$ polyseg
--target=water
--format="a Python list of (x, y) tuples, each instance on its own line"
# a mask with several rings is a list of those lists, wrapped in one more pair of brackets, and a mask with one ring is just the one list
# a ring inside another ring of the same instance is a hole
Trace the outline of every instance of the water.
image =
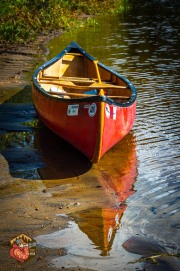
[[(34, 140), (46, 166), (38, 170), (38, 176), (46, 180), (46, 186), (53, 186), (52, 180), (61, 180), (61, 185), (73, 187), (74, 183), (79, 186), (80, 194), (77, 189), (71, 191), (77, 199), (77, 205), (85, 200), (90, 203), (87, 208), (69, 215), (69, 223), (67, 228), (50, 234), (36, 237), (37, 243), (52, 248), (64, 248), (66, 254), (52, 259), (52, 264), (58, 267), (78, 267), (91, 268), (95, 270), (152, 270), (179, 270), (180, 264), (178, 260), (180, 235), (179, 194), (179, 160), (179, 132), (180, 128), (179, 109), (179, 87), (180, 83), (179, 70), (180, 66), (179, 53), (179, 1), (167, 1), (137, 1), (133, 8), (129, 13), (122, 16), (108, 16), (97, 19), (92, 27), (84, 27), (65, 33), (48, 44), (49, 52), (48, 59), (59, 53), (67, 44), (73, 40), (77, 41), (85, 50), (105, 64), (124, 75), (133, 82), (138, 92), (136, 121), (132, 132), (121, 142), (105, 155), (99, 163), (93, 166), (78, 152), (47, 130), (39, 129), (33, 136)], [(162, 254), (163, 256), (157, 258), (159, 265), (153, 264), (147, 260), (148, 256)], [(73, 197), (64, 189), (63, 193), (58, 191), (52, 195), (58, 197)], [(47, 139), (41, 135), (47, 135)], [(139, 260), (143, 256), (145, 260)]]

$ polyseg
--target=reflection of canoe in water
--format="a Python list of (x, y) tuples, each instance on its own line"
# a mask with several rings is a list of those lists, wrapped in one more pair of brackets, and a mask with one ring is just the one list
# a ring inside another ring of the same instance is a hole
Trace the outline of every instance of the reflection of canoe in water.
[[(96, 247), (99, 250), (101, 250), (101, 255), (104, 256), (108, 255), (112, 247), (116, 232), (119, 227), (119, 223), (126, 208), (126, 199), (135, 192), (133, 189), (133, 184), (137, 175), (137, 165), (135, 145), (132, 141), (132, 144), (128, 144), (128, 139), (133, 139), (132, 134), (122, 140), (119, 145), (120, 153), (118, 163), (116, 163), (117, 157), (117, 150), (109, 153), (107, 161), (105, 156), (100, 162), (101, 174), (99, 181), (101, 185), (104, 189), (106, 193), (107, 201), (104, 207), (100, 208), (88, 209), (81, 212), (78, 212), (72, 215), (82, 232), (86, 234)], [(111, 166), (111, 164), (108, 164), (108, 159), (115, 162), (115, 167)], [(104, 162), (109, 165), (109, 169), (103, 170)]]
[[(87, 159), (71, 145), (67, 143), (53, 133), (45, 127), (42, 127), (35, 136), (35, 143), (41, 154), (46, 165), (46, 167), (39, 169), (40, 176), (44, 181), (45, 187), (53, 187), (54, 180), (56, 179), (55, 185), (68, 185), (68, 187), (78, 187), (77, 190), (73, 188), (73, 197), (72, 194), (72, 190), (62, 190), (59, 195), (62, 201), (68, 197), (71, 202), (71, 196), (81, 202), (87, 200), (88, 192), (80, 189), (83, 187), (88, 190), (90, 184), (98, 188), (89, 191), (95, 193), (94, 197), (89, 196), (89, 205), (87, 209), (79, 212), (71, 213), (80, 230), (85, 233), (97, 249), (101, 251), (101, 255), (107, 256), (112, 247), (114, 238), (124, 211), (126, 208), (126, 199), (134, 193), (133, 184), (137, 175), (136, 145), (134, 136), (130, 133), (122, 140), (117, 144), (99, 161), (98, 165), (96, 165), (90, 170), (92, 166), (88, 159)], [(96, 182), (92, 183), (92, 176), (94, 176)], [(102, 200), (99, 205), (99, 196)], [(78, 176), (78, 179), (73, 177)]]
[(119, 226), (119, 223), (123, 213), (124, 209), (120, 210), (116, 210), (112, 208), (103, 209), (93, 208), (94, 209), (90, 209), (71, 215), (75, 220), (78, 225), (79, 229), (86, 234), (91, 241), (95, 247), (96, 249), (101, 251), (101, 256), (107, 256), (112, 248), (113, 243), (116, 232)]
[[(70, 178), (82, 175), (84, 173), (89, 171), (92, 166), (91, 162), (84, 155), (71, 145), (59, 137), (46, 127), (43, 126), (35, 132), (34, 140), (35, 148), (39, 151), (41, 156), (44, 163), (44, 166), (38, 169), (39, 174), (43, 180), (62, 179)], [(99, 182), (103, 182), (102, 186), (107, 186), (103, 188), (109, 190), (108, 183), (110, 182), (112, 187), (112, 180), (118, 184), (119, 186), (118, 179), (121, 175), (126, 176), (128, 175), (127, 170), (132, 168), (132, 161), (128, 159), (130, 158), (132, 152), (135, 153), (134, 138), (131, 133), (119, 142), (101, 159), (99, 163), (101, 170), (97, 173), (97, 177)], [(127, 182), (123, 184), (127, 186), (129, 181), (127, 177)], [(99, 174), (103, 175), (101, 179), (98, 178)], [(117, 174), (117, 178), (113, 178), (114, 174)], [(114, 186), (113, 190), (116, 190), (116, 183)], [(106, 166), (106, 171), (101, 169)], [(129, 163), (129, 168), (127, 164), (127, 163)], [(133, 163), (135, 163), (134, 159)]]
[(35, 107), (40, 118), (51, 130), (81, 151), (84, 154), (94, 163), (98, 162), (103, 155), (129, 132), (134, 122), (136, 111), (136, 91), (133, 85), (126, 78), (115, 72), (96, 60), (87, 53), (76, 43), (72, 42), (57, 56), (36, 70), (33, 76), (33, 89), (32, 94)]

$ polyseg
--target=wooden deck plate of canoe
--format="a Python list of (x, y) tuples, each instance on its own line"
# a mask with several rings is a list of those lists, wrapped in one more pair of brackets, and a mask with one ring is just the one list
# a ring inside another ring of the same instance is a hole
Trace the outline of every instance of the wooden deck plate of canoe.
[(90, 159), (92, 163), (97, 163), (108, 150), (126, 135), (128, 134), (131, 129), (135, 119), (136, 111), (136, 90), (132, 83), (125, 77), (114, 71), (91, 56), (75, 42), (71, 42), (66, 48), (55, 57), (41, 66), (34, 72), (33, 76), (32, 97), (35, 108), (41, 121), (56, 134), (74, 146)]

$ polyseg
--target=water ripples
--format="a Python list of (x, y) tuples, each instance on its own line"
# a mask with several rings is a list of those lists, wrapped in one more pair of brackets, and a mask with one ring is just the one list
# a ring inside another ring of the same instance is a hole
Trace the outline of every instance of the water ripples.
[[(136, 1), (136, 7), (131, 14), (129, 13), (125, 17), (115, 16), (104, 20), (99, 19), (99, 25), (94, 30), (91, 43), (85, 32), (83, 38), (85, 42), (80, 42), (81, 46), (88, 50), (87, 39), (89, 44), (89, 53), (95, 56), (104, 63), (130, 79), (136, 87), (138, 92), (137, 103), (137, 116), (133, 131), (135, 138), (138, 161), (137, 171), (138, 171), (134, 188), (137, 191), (126, 201), (127, 208), (121, 221), (120, 235), (130, 236), (137, 235), (154, 240), (162, 244), (169, 253), (178, 253), (179, 205), (179, 184), (180, 176), (179, 159), (180, 155), (179, 150), (180, 139), (179, 134), (180, 130), (179, 105), (179, 88), (180, 84), (179, 70), (180, 66), (178, 41), (179, 37), (178, 1), (163, 1), (152, 1)], [(69, 41), (69, 35), (61, 37), (61, 41), (65, 46)], [(156, 9), (153, 8), (156, 2)], [(95, 42), (97, 36), (98, 43)]]
[[(159, 29), (155, 28), (156, 22), (148, 28), (149, 19), (144, 26), (136, 28), (132, 23), (129, 32), (127, 23), (124, 33), (128, 33), (130, 38), (125, 40), (128, 46), (121, 52), (121, 56), (126, 56), (125, 60), (112, 60), (114, 67), (118, 68), (123, 66), (125, 69), (125, 73), (130, 75), (130, 80), (134, 83), (138, 90), (137, 109), (137, 116), (134, 130), (136, 138), (138, 159), (139, 161), (137, 182), (135, 184), (136, 193), (131, 196), (127, 201), (128, 206), (125, 214), (122, 219), (121, 230), (132, 235), (135, 233), (141, 236), (151, 236), (152, 240), (156, 240), (163, 243), (166, 250), (170, 253), (177, 253), (178, 249), (179, 224), (178, 222), (180, 217), (179, 210), (180, 171), (179, 160), (180, 156), (179, 147), (180, 143), (179, 92), (179, 82), (180, 80), (178, 71), (180, 66), (179, 55), (177, 46), (178, 40), (177, 30), (178, 28), (173, 21), (168, 21), (162, 22)], [(129, 46), (134, 53), (132, 59), (129, 57), (128, 50)], [(156, 30), (161, 31), (158, 40)], [(151, 39), (147, 42), (147, 37)]]

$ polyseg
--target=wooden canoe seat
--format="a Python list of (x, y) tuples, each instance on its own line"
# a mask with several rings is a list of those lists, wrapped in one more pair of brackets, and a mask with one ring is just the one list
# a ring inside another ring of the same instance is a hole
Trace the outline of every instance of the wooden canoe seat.
[[(68, 100), (70, 96), (84, 97), (88, 97), (97, 96), (98, 94), (99, 93), (95, 94), (97, 93), (92, 94), (94, 93), (73, 93), (67, 92), (69, 93), (63, 92), (60, 91), (60, 92), (53, 91), (55, 92), (49, 91), (46, 92), (51, 95), (59, 96), (59, 98), (63, 98), (61, 97), (68, 98)], [(110, 96), (106, 96), (112, 99), (126, 99), (126, 100), (130, 98), (131, 97), (125, 96), (114, 96), (108, 95)], [(68, 93), (68, 97), (67, 95)]]
[(81, 83), (92, 83), (97, 81), (98, 79), (89, 78), (77, 77), (66, 77), (62, 76), (60, 79), (60, 80), (65, 81), (79, 82), (79, 83), (83, 82)]
[(52, 76), (44, 75), (39, 77), (39, 81), (48, 80), (66, 81), (68, 82), (72, 81), (71, 82), (88, 83), (93, 83), (97, 81), (98, 79), (91, 78), (75, 77), (67, 77), (61, 76), (63, 77)]
[[(94, 78), (78, 77), (63, 76), (61, 77), (47, 75), (43, 73), (43, 70), (39, 77), (38, 82), (44, 84), (52, 84), (68, 88), (81, 90), (100, 89), (106, 88), (110, 89), (110, 88), (123, 89), (127, 89), (130, 87), (126, 86), (120, 86), (112, 84), (108, 81), (105, 81), (99, 82), (98, 78)], [(78, 84), (79, 82), (79, 86)]]

